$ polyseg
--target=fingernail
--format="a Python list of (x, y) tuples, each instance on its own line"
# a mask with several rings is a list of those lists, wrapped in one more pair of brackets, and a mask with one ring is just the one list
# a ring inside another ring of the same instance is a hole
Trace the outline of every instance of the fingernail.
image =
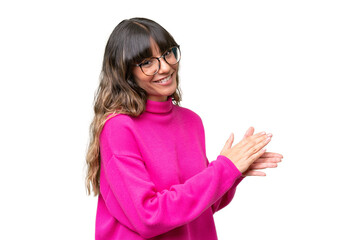
[(270, 133), (268, 133), (267, 136), (272, 137), (272, 134)]

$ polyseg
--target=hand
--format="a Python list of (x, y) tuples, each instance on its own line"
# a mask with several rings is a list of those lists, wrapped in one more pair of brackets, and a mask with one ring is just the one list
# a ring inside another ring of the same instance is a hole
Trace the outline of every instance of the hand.
[[(243, 174), (244, 178), (246, 176), (266, 176), (266, 173), (259, 171), (255, 171), (258, 169), (274, 168), (277, 167), (277, 163), (282, 161), (283, 156), (279, 153), (265, 152), (264, 154), (260, 156), (258, 160), (251, 164), (249, 168)], [(244, 138), (253, 135), (254, 131), (254, 127), (250, 127), (246, 133), (245, 132)]]
[(232, 144), (234, 140), (234, 136), (232, 133), (220, 154), (227, 157), (233, 162), (240, 172), (244, 174), (249, 167), (265, 153), (265, 150), (262, 148), (270, 142), (272, 134), (265, 134), (265, 132), (258, 133), (254, 135), (253, 134), (254, 131), (253, 128), (249, 128), (243, 139), (238, 143), (232, 147)]

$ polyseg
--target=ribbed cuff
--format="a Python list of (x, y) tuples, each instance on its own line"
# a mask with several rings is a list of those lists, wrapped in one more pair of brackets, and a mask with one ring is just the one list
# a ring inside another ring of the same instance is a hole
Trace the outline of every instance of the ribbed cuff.
[(216, 159), (221, 159), (228, 165), (231, 170), (231, 172), (234, 176), (236, 178), (242, 177), (242, 173), (239, 171), (235, 165), (230, 159), (223, 155), (218, 155), (218, 158)]

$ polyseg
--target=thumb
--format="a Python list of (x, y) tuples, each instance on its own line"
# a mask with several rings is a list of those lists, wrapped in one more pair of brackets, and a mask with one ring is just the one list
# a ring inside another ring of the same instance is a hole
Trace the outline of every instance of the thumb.
[(220, 154), (221, 156), (223, 152), (231, 148), (234, 140), (234, 135), (235, 134), (231, 133), (230, 137), (229, 137), (224, 146)]

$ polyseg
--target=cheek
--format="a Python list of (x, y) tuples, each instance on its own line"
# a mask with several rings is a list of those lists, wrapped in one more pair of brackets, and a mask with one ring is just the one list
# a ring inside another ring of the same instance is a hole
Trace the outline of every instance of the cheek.
[(175, 70), (175, 74), (178, 70), (178, 64), (174, 66), (171, 67)]
[(143, 86), (147, 84), (151, 83), (152, 79), (153, 78), (146, 78), (142, 77), (144, 78), (134, 78), (135, 82), (140, 86)]
[(144, 84), (146, 84), (150, 82), (151, 82), (154, 77), (155, 76), (147, 76), (141, 72), (137, 71), (133, 71), (133, 77), (135, 82), (140, 86), (144, 86)]

